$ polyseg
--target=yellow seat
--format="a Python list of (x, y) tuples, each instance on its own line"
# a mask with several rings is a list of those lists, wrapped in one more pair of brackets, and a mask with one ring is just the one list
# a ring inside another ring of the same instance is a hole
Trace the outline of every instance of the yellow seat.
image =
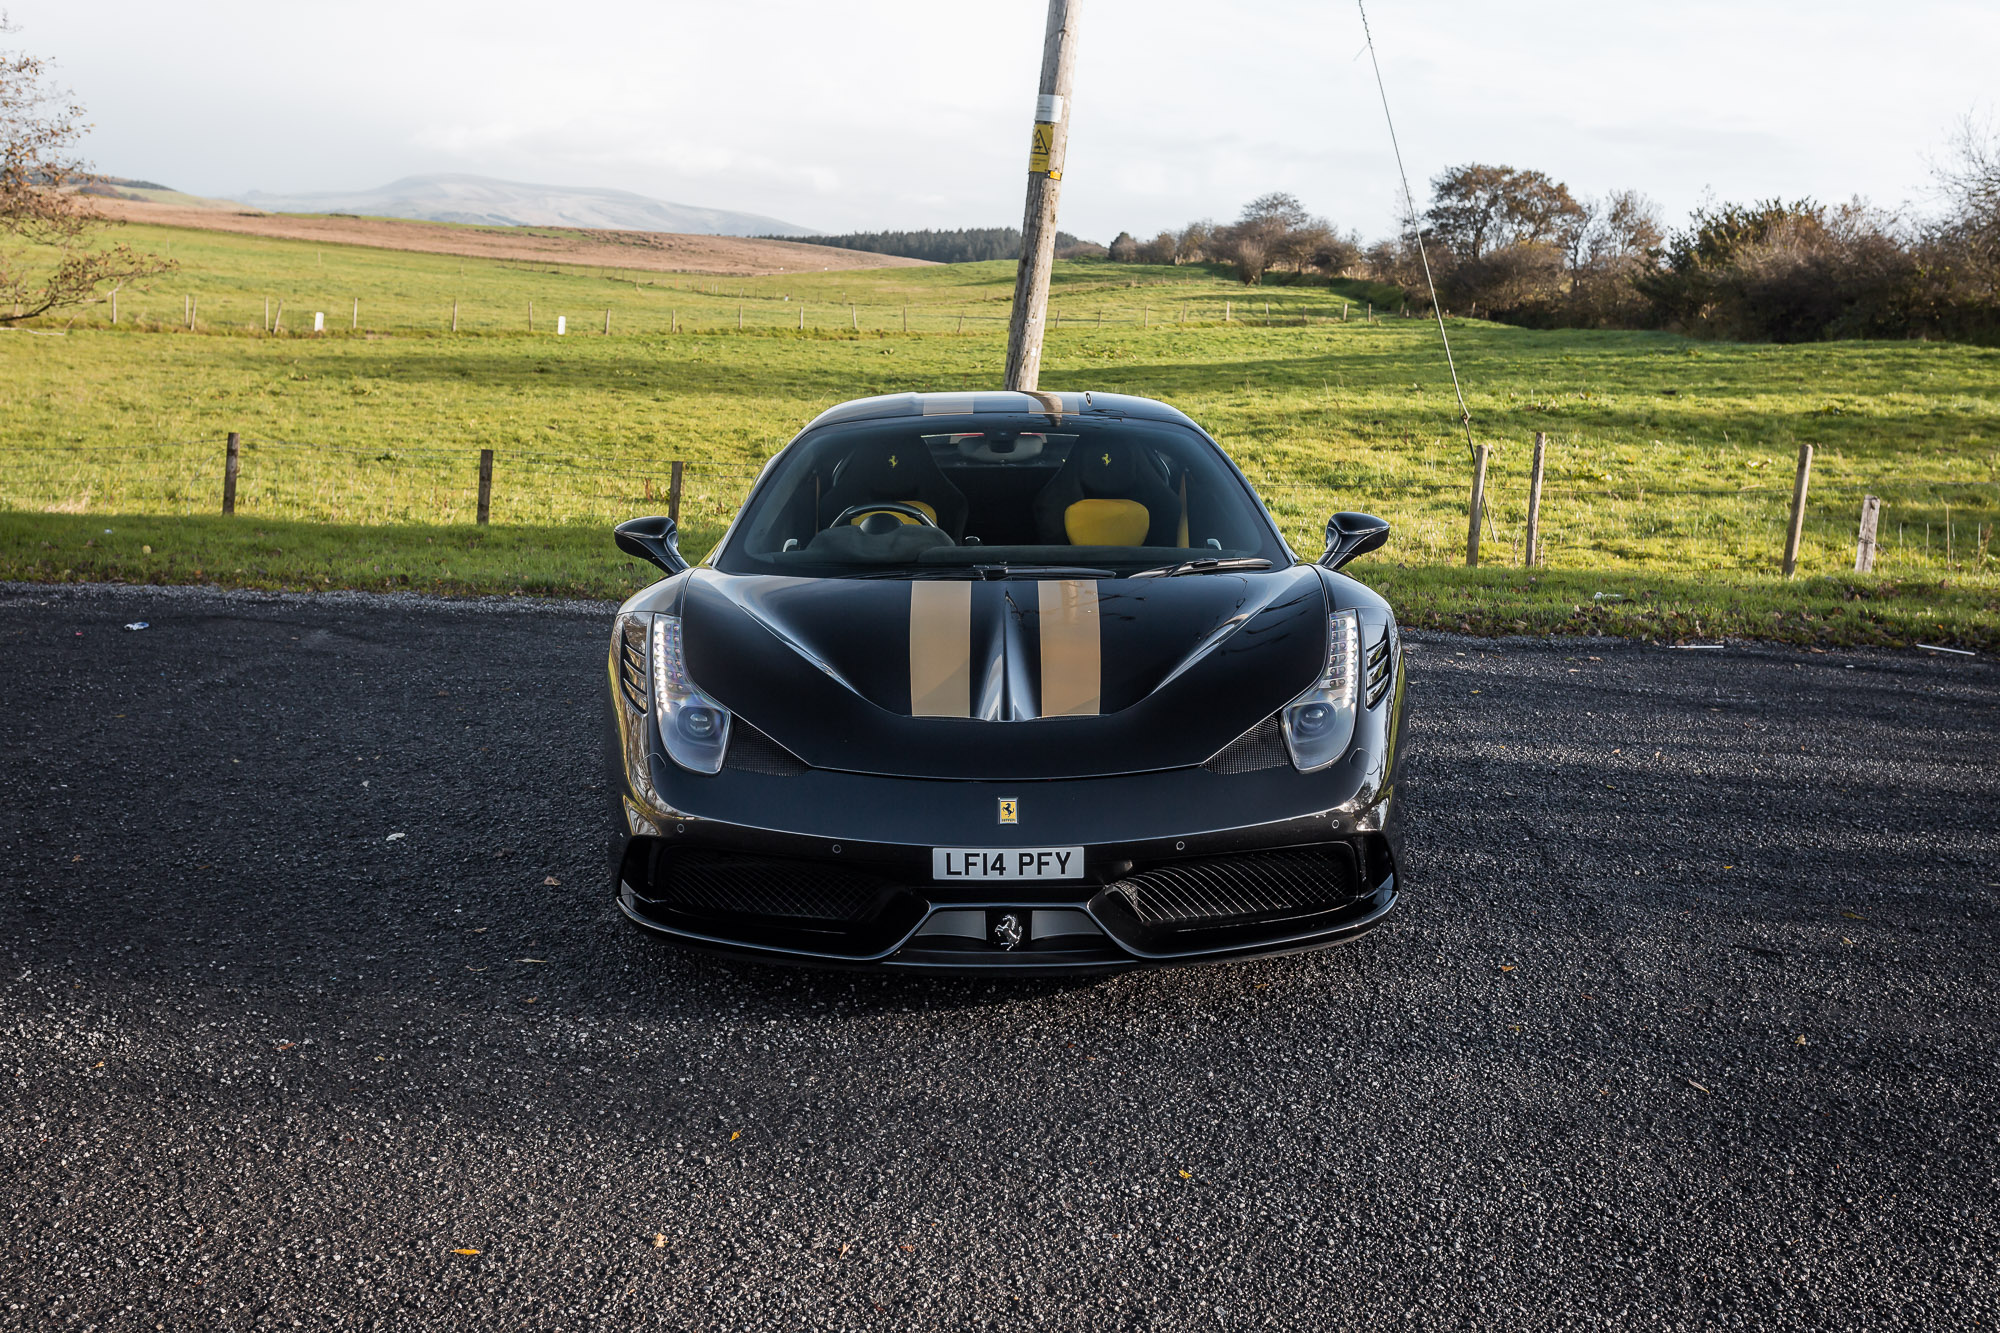
[[(850, 521), (850, 525), (858, 525), (873, 512), (888, 512), (905, 525), (914, 525), (919, 521), (912, 517), (894, 510), (870, 510), (856, 514)], [(921, 511), (935, 523), (937, 522), (936, 510), (932, 505), (921, 500), (912, 499), (896, 502)]]
[(1144, 544), (1152, 522), (1150, 513), (1146, 506), (1134, 500), (1101, 498), (1085, 498), (1065, 507), (1063, 519), (1066, 534), (1071, 545), (1104, 546), (1138, 546)]

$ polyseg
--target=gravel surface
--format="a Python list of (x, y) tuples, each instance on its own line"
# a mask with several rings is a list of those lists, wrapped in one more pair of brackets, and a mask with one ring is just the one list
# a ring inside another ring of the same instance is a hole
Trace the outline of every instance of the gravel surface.
[(12, 1328), (1251, 1328), (1988, 1328), (2000, 1312), (2000, 1096), (1995, 901), (2000, 882), (2000, 669), (1961, 657), (1413, 639), (1409, 892), (1390, 924), (1344, 951), (1079, 984), (962, 982), (765, 969), (677, 952), (622, 922), (605, 882), (596, 733), (608, 607), (0, 586), (0, 1077), (0, 1326)]

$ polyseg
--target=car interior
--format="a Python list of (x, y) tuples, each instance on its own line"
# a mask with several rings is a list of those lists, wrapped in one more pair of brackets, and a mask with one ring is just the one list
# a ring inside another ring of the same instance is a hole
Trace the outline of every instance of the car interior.
[(938, 431), (935, 422), (871, 422), (828, 430), (794, 445), (753, 497), (718, 565), (724, 572), (809, 574), (912, 565), (1084, 565), (1134, 568), (1193, 558), (1263, 557), (1281, 563), (1284, 553), (1257, 501), (1210, 441), (1190, 429), (1164, 422), (1079, 422), (1064, 430), (1031, 421), (999, 423), (981, 419), (959, 430)]

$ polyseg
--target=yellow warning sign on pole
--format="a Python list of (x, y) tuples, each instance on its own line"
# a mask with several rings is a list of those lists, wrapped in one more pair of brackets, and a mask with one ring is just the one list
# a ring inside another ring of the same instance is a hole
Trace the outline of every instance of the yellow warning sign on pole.
[(1029, 168), (1031, 174), (1042, 174), (1053, 180), (1061, 180), (1060, 166), (1052, 168), (1051, 157), (1056, 125), (1051, 123), (1038, 122), (1034, 125)]

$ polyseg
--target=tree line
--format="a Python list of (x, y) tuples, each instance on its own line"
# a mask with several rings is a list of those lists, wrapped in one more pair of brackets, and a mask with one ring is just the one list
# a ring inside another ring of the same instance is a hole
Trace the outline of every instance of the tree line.
[(1311, 213), (1292, 195), (1273, 192), (1250, 202), (1233, 224), (1199, 221), (1144, 242), (1122, 232), (1108, 249), (1112, 260), (1164, 264), (1209, 263), (1230, 266), (1245, 283), (1360, 277), (1401, 286), (1412, 306), (1429, 307), (1424, 257), (1445, 309), (1533, 327), (1659, 328), (1719, 338), (1789, 342), (1852, 337), (1935, 337), (2000, 343), (2000, 136), (1968, 118), (1935, 173), (1939, 208), (1925, 216), (1904, 216), (1858, 200), (1832, 206), (1811, 199), (1705, 204), (1679, 229), (1666, 228), (1656, 205), (1634, 189), (1583, 199), (1544, 172), (1485, 163), (1452, 167), (1431, 180), (1429, 205), (1397, 235), (1368, 244)]
[[(1022, 233), (1017, 227), (934, 230), (861, 232), (836, 235), (767, 237), (763, 238), (835, 247), (947, 263), (1018, 259), (1021, 255)], [(1056, 241), (1058, 252), (1072, 258), (1093, 248), (1073, 235), (1058, 231)], [(1101, 254), (1103, 247), (1094, 247)]]

